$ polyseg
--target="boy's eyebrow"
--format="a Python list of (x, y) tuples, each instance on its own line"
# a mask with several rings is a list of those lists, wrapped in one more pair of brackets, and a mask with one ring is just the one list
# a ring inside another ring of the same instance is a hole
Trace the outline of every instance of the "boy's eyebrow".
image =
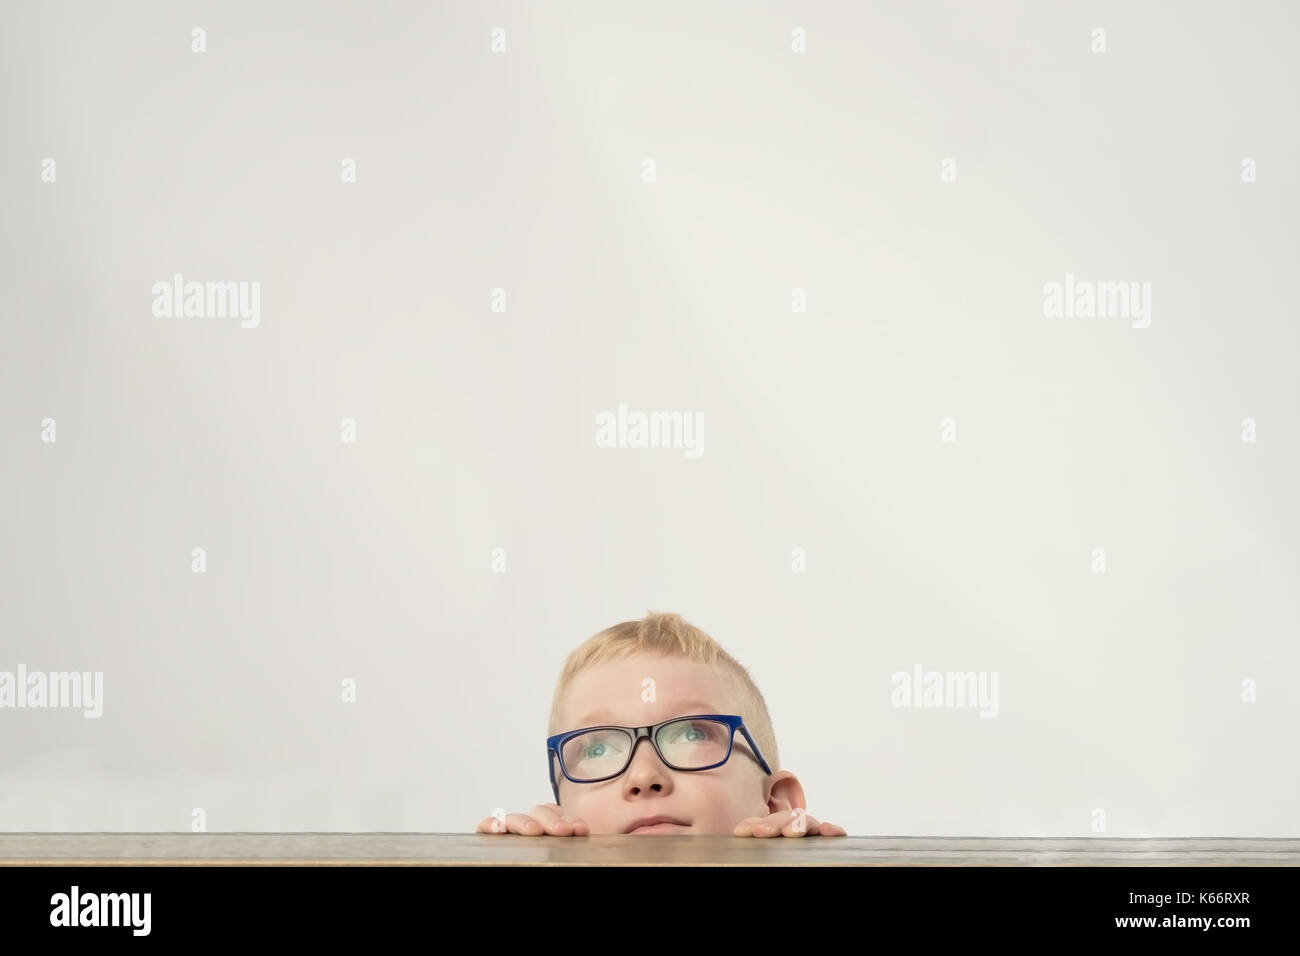
[[(685, 716), (687, 711), (694, 707), (699, 709), (695, 712), (712, 714), (721, 712), (708, 702), (696, 700), (683, 700), (675, 703), (672, 709), (675, 713)], [(589, 713), (584, 717), (578, 720), (575, 726), (582, 727), (591, 725), (594, 720), (609, 719), (607, 715), (611, 712), (606, 709), (599, 709)]]

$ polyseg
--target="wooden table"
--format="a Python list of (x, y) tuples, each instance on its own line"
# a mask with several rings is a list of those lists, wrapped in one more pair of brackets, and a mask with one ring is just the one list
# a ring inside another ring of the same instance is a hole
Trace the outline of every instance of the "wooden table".
[(0, 865), (331, 865), (580, 866), (584, 865), (849, 866), (1063, 866), (1300, 866), (1300, 839), (1141, 839), (870, 836), (742, 839), (728, 836), (610, 835), (560, 838), (499, 834), (428, 833), (0, 833)]

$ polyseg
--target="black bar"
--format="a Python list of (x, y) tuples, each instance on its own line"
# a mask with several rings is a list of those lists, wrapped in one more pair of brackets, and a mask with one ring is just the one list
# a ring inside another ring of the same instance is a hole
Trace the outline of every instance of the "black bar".
[[(61, 937), (75, 937), (79, 944), (310, 942), (326, 944), (400, 942), (413, 933), (448, 944), (467, 933), (484, 945), (519, 934), (534, 950), (570, 933), (577, 939), (598, 937), (605, 920), (619, 921), (624, 942), (679, 941), (682, 926), (769, 940), (779, 928), (836, 934), (849, 927), (864, 950), (886, 939), (912, 940), (923, 953), (934, 942), (1063, 941), (1130, 938), (1142, 945), (1205, 939), (1224, 946), (1296, 937), (1297, 870), (1293, 867), (1018, 867), (324, 866), (0, 866), (0, 939), (58, 945)], [(73, 886), (79, 902), (78, 920), (118, 915), (117, 926), (52, 925), (52, 920), (71, 923)], [(1245, 918), (1246, 925), (1189, 926), (1186, 920)], [(1153, 919), (1149, 925), (1118, 925), (1118, 920)], [(143, 930), (145, 893), (149, 903), (147, 936)], [(142, 894), (106, 900), (100, 894)]]

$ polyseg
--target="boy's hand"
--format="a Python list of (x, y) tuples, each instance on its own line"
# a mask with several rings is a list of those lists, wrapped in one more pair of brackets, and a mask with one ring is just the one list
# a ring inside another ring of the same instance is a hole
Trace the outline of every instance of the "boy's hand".
[(559, 805), (553, 803), (535, 806), (528, 814), (516, 813), (505, 815), (503, 819), (495, 815), (487, 817), (479, 823), (476, 833), (512, 833), (534, 836), (548, 835), (555, 836), (590, 836), (589, 824), (580, 818), (562, 815)]
[(846, 836), (846, 832), (843, 828), (828, 822), (821, 822), (801, 809), (774, 812), (768, 816), (746, 818), (739, 822), (733, 831), (734, 836), (770, 837), (779, 836), (793, 837), (814, 836)]

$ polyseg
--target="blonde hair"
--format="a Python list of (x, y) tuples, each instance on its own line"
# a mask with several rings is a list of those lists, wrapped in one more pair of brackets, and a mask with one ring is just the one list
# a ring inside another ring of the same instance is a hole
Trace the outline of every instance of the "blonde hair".
[(652, 612), (643, 619), (616, 624), (592, 636), (571, 652), (564, 664), (555, 689), (550, 715), (548, 736), (569, 729), (558, 726), (563, 695), (578, 674), (595, 665), (625, 658), (637, 653), (655, 653), (682, 658), (715, 668), (729, 694), (731, 705), (736, 707), (774, 774), (780, 769), (778, 748), (770, 716), (764, 698), (745, 667), (711, 637), (675, 613)]

